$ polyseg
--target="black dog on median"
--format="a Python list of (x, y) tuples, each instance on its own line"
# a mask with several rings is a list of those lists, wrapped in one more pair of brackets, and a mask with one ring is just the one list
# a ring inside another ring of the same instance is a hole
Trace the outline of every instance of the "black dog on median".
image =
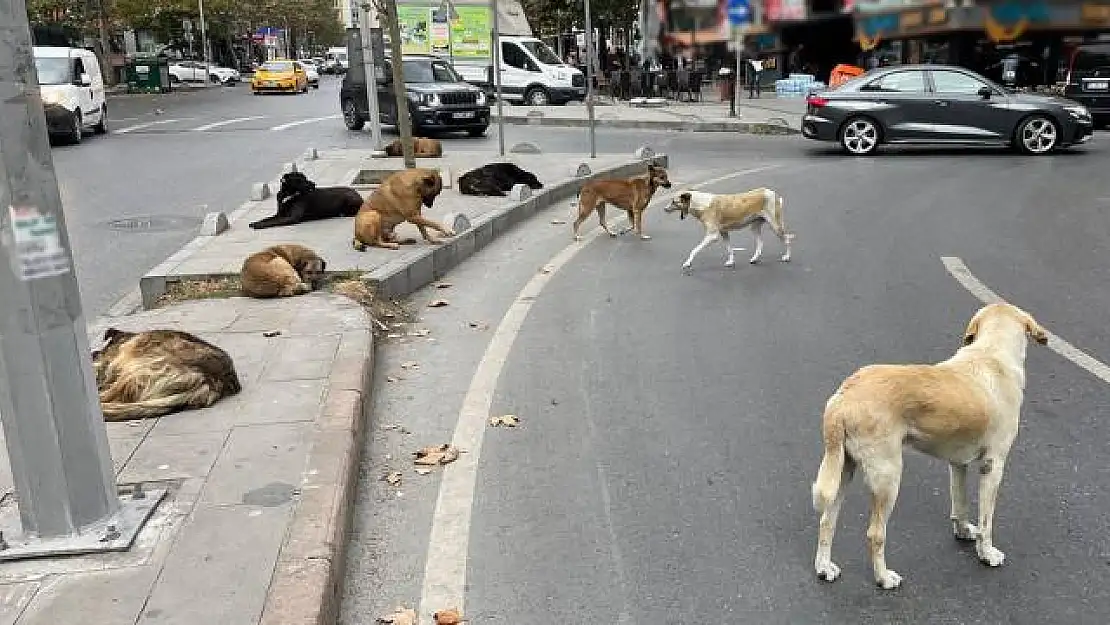
[(254, 229), (293, 225), (306, 221), (356, 215), (363, 202), (362, 196), (350, 187), (329, 187), (319, 188), (301, 172), (291, 172), (282, 176), (280, 188), (276, 196), (277, 204), (277, 214), (249, 224)]
[(468, 172), (459, 178), (459, 190), (461, 194), (481, 196), (505, 196), (510, 189), (516, 184), (524, 184), (533, 189), (542, 189), (543, 185), (535, 175), (510, 162), (499, 162), (485, 165)]

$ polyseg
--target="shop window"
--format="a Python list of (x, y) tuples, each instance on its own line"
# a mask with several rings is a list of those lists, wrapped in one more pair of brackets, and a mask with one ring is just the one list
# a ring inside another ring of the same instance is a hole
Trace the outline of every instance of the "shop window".
[(869, 83), (862, 88), (863, 91), (874, 92), (915, 93), (923, 93), (925, 90), (924, 73), (920, 71), (898, 71), (883, 76)]
[(977, 79), (963, 73), (951, 71), (941, 71), (933, 70), (932, 75), (935, 92), (939, 94), (968, 95), (977, 95), (980, 89), (989, 85)]

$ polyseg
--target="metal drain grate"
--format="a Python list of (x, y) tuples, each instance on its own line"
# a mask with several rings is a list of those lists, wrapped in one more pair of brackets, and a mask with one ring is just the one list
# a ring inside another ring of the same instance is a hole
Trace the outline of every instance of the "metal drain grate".
[(185, 217), (161, 216), (142, 216), (113, 220), (108, 222), (108, 227), (113, 230), (123, 232), (161, 232), (185, 230), (197, 227), (200, 223), (198, 219)]

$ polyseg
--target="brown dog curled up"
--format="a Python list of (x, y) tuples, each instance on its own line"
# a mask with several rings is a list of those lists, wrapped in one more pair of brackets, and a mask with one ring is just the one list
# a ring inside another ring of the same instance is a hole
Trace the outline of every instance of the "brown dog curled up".
[(323, 280), (326, 263), (314, 250), (298, 244), (283, 244), (267, 248), (248, 257), (244, 262), (241, 272), (241, 287), (244, 295), (256, 298), (288, 297), (307, 293), (318, 288)]
[[(413, 137), (413, 150), (415, 158), (438, 158), (442, 157), (443, 153), (442, 143), (436, 139), (417, 137)], [(386, 155), (390, 157), (399, 157), (403, 156), (403, 144), (400, 139), (396, 139), (384, 148)]]
[(223, 350), (189, 333), (171, 330), (157, 330), (130, 332), (109, 328), (103, 335), (105, 346), (92, 354), (93, 363), (103, 415), (107, 422), (124, 421), (161, 416), (182, 410), (209, 407), (222, 398), (234, 395), (241, 391), (241, 385), (231, 357)]
[(370, 246), (397, 250), (401, 244), (414, 244), (416, 240), (410, 239), (397, 240), (394, 232), (397, 226), (406, 221), (415, 225), (425, 240), (431, 243), (440, 242), (430, 236), (426, 229), (431, 228), (446, 237), (456, 236), (453, 230), (421, 214), (421, 206), (431, 208), (442, 190), (442, 178), (437, 170), (425, 168), (416, 168), (399, 171), (386, 178), (364, 203), (355, 217), (353, 246), (356, 251), (364, 251)]

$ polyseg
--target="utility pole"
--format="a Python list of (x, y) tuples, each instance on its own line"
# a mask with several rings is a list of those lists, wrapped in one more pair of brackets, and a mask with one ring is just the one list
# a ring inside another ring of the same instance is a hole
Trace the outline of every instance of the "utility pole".
[(202, 54), (205, 67), (205, 74), (203, 82), (204, 86), (208, 87), (210, 80), (210, 52), (206, 29), (206, 24), (204, 6), (204, 0), (198, 0), (199, 16), (199, 23), (202, 41), (201, 40)]
[(502, 82), (501, 73), (501, 48), (499, 22), (499, 11), (497, 0), (490, 0), (492, 19), (491, 45), (492, 51), (492, 74), (497, 102), (499, 153), (501, 157), (505, 156), (504, 122)]
[(382, 137), (378, 93), (377, 70), (376, 60), (373, 42), (370, 13), (372, 6), (369, 2), (360, 5), (360, 20), (361, 40), (363, 48), (363, 64), (366, 87), (366, 93), (373, 150), (377, 151), (382, 149)]
[(88, 337), (47, 132), (33, 56), (25, 0), (0, 0), (0, 249), (7, 262), (0, 262), (0, 417), (17, 496), (22, 535), (0, 539), (0, 560), (51, 555), (128, 549), (139, 530), (165, 494), (164, 488), (119, 498), (91, 361)]
[(384, 11), (390, 34), (392, 66), (393, 88), (395, 99), (396, 117), (395, 121), (401, 138), (405, 168), (416, 168), (416, 163), (413, 148), (413, 142), (410, 113), (403, 69), (403, 45), (400, 32), (396, 0), (384, 0), (381, 5)]
[(591, 158), (596, 158), (596, 136), (594, 102), (593, 73), (594, 63), (594, 47), (590, 0), (584, 0), (584, 9), (585, 17), (587, 69), (586, 80), (586, 105), (589, 123), (590, 152)]

